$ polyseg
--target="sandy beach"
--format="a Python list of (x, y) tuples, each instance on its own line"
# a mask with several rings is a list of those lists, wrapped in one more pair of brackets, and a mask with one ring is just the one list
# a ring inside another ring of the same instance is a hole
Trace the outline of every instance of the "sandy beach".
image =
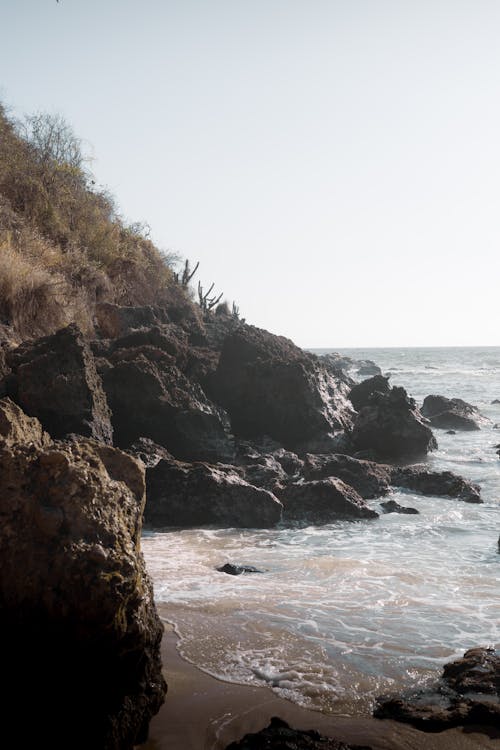
[(437, 734), (423, 733), (403, 724), (390, 721), (381, 721), (368, 717), (355, 719), (322, 714), (304, 709), (278, 697), (268, 688), (237, 685), (217, 680), (183, 659), (177, 651), (177, 637), (171, 625), (165, 622), (162, 652), (164, 671), (168, 684), (168, 692), (165, 704), (151, 723), (149, 741), (141, 746), (142, 750), (224, 750), (228, 744), (243, 737), (246, 733), (255, 732), (267, 725), (273, 716), (279, 716), (295, 728), (314, 729), (348, 743), (371, 746), (375, 750), (497, 750), (500, 746), (500, 730), (489, 729), (488, 734), (467, 730), (455, 729)]

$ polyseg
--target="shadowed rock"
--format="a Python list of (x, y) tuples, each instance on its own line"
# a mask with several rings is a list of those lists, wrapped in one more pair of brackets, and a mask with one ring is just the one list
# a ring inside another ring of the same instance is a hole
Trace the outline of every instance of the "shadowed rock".
[(145, 522), (156, 527), (194, 527), (212, 525), (228, 527), (250, 527), (259, 528), (272, 527), (281, 520), (282, 506), (278, 499), (269, 491), (250, 485), (235, 471), (234, 467), (213, 466), (203, 463), (188, 464), (176, 461), (161, 460), (154, 468), (148, 469), (146, 473), (148, 498), (145, 511)]
[(355, 520), (377, 518), (378, 514), (368, 506), (357, 492), (338, 478), (332, 478), (302, 483), (293, 483), (284, 488), (278, 495), (284, 506), (283, 521), (298, 521), (316, 524), (321, 524), (343, 519)]
[(39, 419), (46, 430), (56, 439), (72, 433), (94, 438), (109, 445), (112, 441), (112, 431), (109, 409), (103, 389), (101, 379), (97, 372), (93, 355), (86, 341), (76, 325), (72, 324), (53, 335), (25, 343), (8, 353), (7, 360), (13, 372), (8, 381), (8, 394), (26, 413)]
[(365, 499), (375, 498), (387, 494), (390, 488), (391, 478), (391, 467), (370, 461), (360, 460), (344, 454), (306, 454), (302, 474), (307, 481), (334, 477), (339, 478), (355, 489), (360, 496)]
[(222, 566), (217, 568), (217, 572), (222, 572), (230, 575), (237, 576), (243, 574), (263, 573), (264, 572), (250, 565), (240, 565), (231, 563), (227, 563)]
[(307, 440), (329, 435), (351, 425), (353, 413), (346, 396), (347, 388), (341, 380), (337, 378), (314, 356), (302, 351), (289, 340), (251, 326), (242, 326), (225, 339), (217, 370), (212, 380), (210, 395), (228, 411), (235, 434), (241, 437), (254, 438), (268, 435), (291, 449)]
[(408, 723), (424, 731), (441, 731), (455, 726), (476, 725), (476, 731), (485, 731), (485, 727), (500, 728), (500, 657), (493, 649), (475, 648), (466, 652), (463, 658), (445, 665), (441, 681), (430, 688), (400, 697), (390, 696), (383, 696), (378, 699), (374, 714), (378, 718), (386, 718)]
[(292, 728), (284, 721), (274, 716), (268, 726), (257, 733), (245, 735), (240, 741), (231, 743), (225, 750), (371, 750), (368, 746), (348, 745), (335, 739), (326, 737), (314, 730), (296, 730)]
[(402, 506), (393, 500), (389, 500), (381, 503), (384, 513), (414, 514), (419, 514), (418, 510), (412, 507)]
[(386, 394), (390, 392), (391, 388), (389, 384), (389, 379), (380, 374), (378, 374), (363, 381), (352, 388), (348, 396), (353, 405), (357, 412), (358, 411), (370, 403), (371, 396), (375, 393), (379, 393)]
[(421, 411), (424, 416), (429, 419), (433, 426), (444, 429), (462, 430), (466, 431), (479, 430), (481, 427), (490, 423), (488, 419), (482, 416), (477, 408), (458, 398), (449, 399), (445, 397), (437, 395), (431, 395), (426, 397), (423, 403)]
[(423, 466), (412, 466), (410, 467), (393, 467), (391, 474), (391, 481), (393, 485), (414, 491), (427, 496), (446, 496), (470, 503), (482, 503), (479, 486), (449, 471), (437, 472), (432, 472)]
[[(160, 645), (163, 628), (155, 610), (152, 588), (139, 547), (144, 499), (144, 470), (134, 459), (113, 448), (88, 440), (62, 443), (50, 441), (35, 420), (22, 415), (5, 399), (0, 406), (0, 587), (0, 636), (7, 647), (2, 656), (2, 675), (9, 687), (2, 698), (4, 715), (10, 719), (3, 730), (4, 738), (13, 725), (18, 743), (24, 747), (67, 748), (68, 742), (77, 749), (130, 750), (137, 742), (145, 741), (149, 720), (162, 704), (166, 688), (161, 672)], [(26, 701), (30, 703), (30, 722), (26, 722)]]
[(424, 455), (438, 446), (431, 430), (424, 421), (413, 400), (402, 387), (395, 387), (386, 392), (373, 391), (368, 397), (367, 405), (362, 406), (356, 418), (351, 437), (354, 447), (359, 451), (372, 450), (383, 459), (411, 459)]

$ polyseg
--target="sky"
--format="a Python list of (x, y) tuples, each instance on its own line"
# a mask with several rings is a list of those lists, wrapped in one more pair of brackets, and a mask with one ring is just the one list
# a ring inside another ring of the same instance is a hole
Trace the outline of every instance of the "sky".
[(158, 246), (200, 264), (196, 278), (238, 305), (243, 318), (306, 347), (447, 346), (499, 345), (500, 145), (500, 2), (494, 0), (126, 0), (0, 0), (0, 98), (14, 116), (41, 111), (63, 115), (83, 141), (98, 182), (110, 189), (127, 221), (146, 221)]

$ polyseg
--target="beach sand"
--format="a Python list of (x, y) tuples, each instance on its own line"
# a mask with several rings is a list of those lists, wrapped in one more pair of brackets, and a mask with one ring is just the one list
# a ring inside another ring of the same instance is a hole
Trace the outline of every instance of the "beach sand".
[(141, 750), (223, 750), (229, 743), (239, 739), (249, 732), (255, 732), (267, 726), (272, 716), (279, 716), (295, 728), (314, 729), (348, 743), (371, 746), (375, 750), (500, 750), (500, 730), (489, 729), (488, 734), (467, 730), (455, 729), (437, 734), (424, 733), (397, 722), (377, 720), (371, 717), (349, 718), (322, 714), (304, 709), (275, 695), (270, 688), (246, 686), (223, 682), (212, 677), (183, 659), (177, 651), (177, 637), (171, 625), (165, 622), (165, 632), (162, 645), (162, 654), (165, 676), (168, 683), (168, 692), (164, 706), (151, 723), (149, 741), (141, 746)]

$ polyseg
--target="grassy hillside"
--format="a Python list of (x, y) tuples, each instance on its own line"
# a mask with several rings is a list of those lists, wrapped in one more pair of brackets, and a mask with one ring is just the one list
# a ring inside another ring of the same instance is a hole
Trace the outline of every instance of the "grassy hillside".
[(21, 125), (13, 123), (0, 104), (0, 323), (11, 326), (20, 338), (48, 333), (74, 320), (84, 331), (92, 331), (95, 303), (106, 301), (126, 305), (165, 304), (170, 298), (185, 294), (175, 281), (167, 259), (145, 235), (141, 227), (126, 225), (118, 215), (112, 197), (104, 191), (98, 190), (82, 155), (80, 143), (68, 125), (59, 117), (40, 115), (29, 118)]

